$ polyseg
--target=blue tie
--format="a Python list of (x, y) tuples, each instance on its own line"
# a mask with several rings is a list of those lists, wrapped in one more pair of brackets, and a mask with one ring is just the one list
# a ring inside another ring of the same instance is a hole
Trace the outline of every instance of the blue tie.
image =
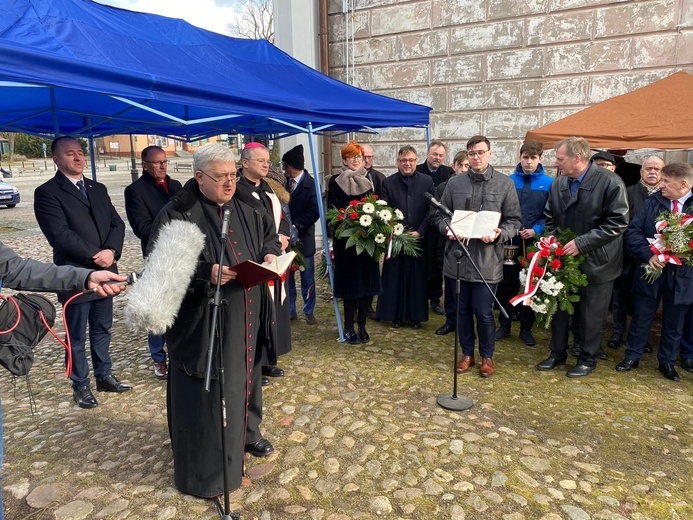
[(82, 180), (80, 180), (76, 182), (77, 187), (83, 196), (84, 196), (86, 200), (90, 200), (85, 186)]

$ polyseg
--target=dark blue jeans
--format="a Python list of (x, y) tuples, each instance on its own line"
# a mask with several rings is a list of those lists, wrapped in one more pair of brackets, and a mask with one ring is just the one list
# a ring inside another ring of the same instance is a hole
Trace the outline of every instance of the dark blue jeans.
[(159, 363), (166, 361), (166, 351), (164, 350), (165, 340), (165, 335), (158, 335), (148, 334), (148, 345), (151, 356), (154, 362)]
[[(305, 257), (306, 262), (306, 266), (304, 270), (300, 272), (302, 298), (304, 302), (303, 309), (304, 315), (313, 314), (316, 303), (314, 270), (314, 256)], [(294, 271), (290, 271), (289, 276), (289, 286), (290, 312), (292, 315), (296, 314), (296, 306), (297, 294)]]
[[(462, 350), (464, 355), (473, 355), (476, 337), (474, 329), (474, 318), (476, 318), (476, 329), (479, 339), (479, 354), (485, 358), (493, 358), (495, 343), (495, 323), (493, 312), (494, 298), (483, 283), (461, 281), (459, 300), (459, 337)], [(498, 284), (489, 284), (494, 295)]]
[(105, 379), (111, 372), (111, 361), (109, 352), (111, 335), (110, 331), (113, 317), (113, 298), (102, 298), (78, 304), (68, 304), (66, 315), (67, 325), (71, 340), (73, 365), (71, 377), (73, 389), (90, 384), (89, 367), (85, 350), (87, 330), (87, 323), (89, 326), (89, 340), (94, 376), (97, 381)]

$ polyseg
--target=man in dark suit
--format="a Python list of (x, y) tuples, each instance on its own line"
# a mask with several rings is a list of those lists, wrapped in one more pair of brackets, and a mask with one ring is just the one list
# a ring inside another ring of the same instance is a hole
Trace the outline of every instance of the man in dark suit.
[[(170, 178), (167, 174), (167, 168), (168, 162), (166, 153), (160, 146), (150, 146), (141, 151), (143, 173), (141, 177), (126, 188), (124, 194), (127, 219), (134, 233), (141, 241), (142, 250), (144, 255), (149, 241), (152, 225), (159, 212), (182, 187), (180, 182)], [(166, 379), (168, 371), (166, 355), (164, 348), (165, 340), (163, 335), (157, 335), (149, 334), (148, 339), (148, 345), (153, 362), (154, 376), (160, 379)]]
[[(53, 249), (53, 260), (56, 265), (70, 265), (96, 270), (108, 270), (117, 274), (116, 262), (122, 252), (125, 226), (112, 204), (105, 186), (82, 176), (85, 160), (80, 143), (74, 138), (63, 136), (54, 140), (51, 147), (54, 162), (58, 168), (55, 176), (35, 190), (34, 210), (39, 226)], [(89, 368), (85, 351), (87, 322), (89, 324), (89, 339), (97, 390), (118, 393), (128, 391), (131, 387), (120, 382), (111, 372), (111, 362), (109, 350), (113, 312), (113, 303), (111, 298), (90, 299), (78, 298), (67, 307), (65, 314), (68, 332), (71, 340), (73, 366), (71, 375), (74, 401), (82, 408), (92, 408), (99, 405), (90, 389)], [(58, 295), (59, 302), (65, 303), (74, 293), (64, 292)]]
[[(314, 270), (314, 256), (316, 251), (315, 236), (315, 224), (319, 218), (319, 212), (316, 191), (313, 177), (304, 168), (303, 145), (299, 144), (284, 154), (282, 158), (282, 164), (287, 180), (286, 187), (290, 194), (289, 206), (292, 224), (298, 232), (301, 251), (305, 258), (305, 269), (300, 272), (302, 297), (304, 302), (303, 310), (307, 324), (315, 324), (314, 310), (316, 302)], [(297, 295), (294, 270), (290, 270), (289, 280), (290, 313), (293, 320), (297, 316), (296, 305)]]
[[(563, 247), (565, 254), (572, 256), (584, 253), (589, 255), (581, 267), (587, 278), (588, 286), (579, 288), (580, 299), (575, 306), (577, 321), (576, 340), (581, 346), (577, 365), (566, 373), (567, 377), (583, 377), (591, 373), (596, 367), (596, 359), (605, 325), (613, 282), (622, 272), (622, 236), (628, 225), (628, 208), (625, 185), (614, 173), (597, 166), (591, 161), (589, 143), (584, 138), (572, 137), (555, 143), (555, 165), (563, 173), (552, 182), (545, 211), (547, 230), (555, 235), (559, 229), (571, 229), (577, 236)], [(567, 312), (558, 310), (551, 321), (552, 334), (549, 357), (537, 365), (538, 370), (550, 370), (566, 363), (568, 345), (569, 319)]]
[[(685, 322), (687, 313), (693, 304), (693, 267), (684, 262), (680, 265), (668, 260), (663, 253), (656, 252), (649, 240), (657, 234), (656, 223), (662, 212), (681, 213), (693, 216), (693, 167), (686, 163), (676, 163), (663, 166), (661, 174), (660, 189), (646, 199), (643, 206), (630, 223), (625, 234), (626, 246), (636, 257), (636, 265), (632, 288), (634, 303), (634, 313), (627, 339), (625, 357), (615, 368), (620, 372), (628, 372), (639, 367), (639, 361), (642, 357), (660, 301), (662, 305), (662, 323), (660, 344), (657, 355), (660, 371), (664, 377), (673, 381), (679, 381), (680, 377), (674, 367), (685, 327), (690, 330), (690, 322)], [(661, 275), (650, 284), (644, 277), (647, 264), (653, 270), (661, 269)], [(682, 362), (682, 368), (690, 370), (691, 364)], [(686, 348), (683, 359), (689, 356)]]
[(364, 166), (367, 172), (367, 176), (373, 185), (374, 189), (374, 194), (381, 196), (382, 184), (386, 177), (383, 173), (373, 168), (374, 151), (371, 145), (366, 143), (367, 144), (361, 144), (363, 151)]
[[(443, 294), (443, 274), (442, 252), (445, 246), (445, 237), (440, 234), (437, 228), (431, 226), (428, 232), (428, 238), (424, 254), (426, 259), (428, 300), (434, 313), (443, 316), (445, 312), (439, 301)], [(433, 140), (428, 147), (425, 161), (416, 167), (416, 171), (427, 175), (433, 180), (434, 188), (448, 180), (455, 175), (454, 169), (443, 164), (446, 154), (445, 144), (439, 140)]]

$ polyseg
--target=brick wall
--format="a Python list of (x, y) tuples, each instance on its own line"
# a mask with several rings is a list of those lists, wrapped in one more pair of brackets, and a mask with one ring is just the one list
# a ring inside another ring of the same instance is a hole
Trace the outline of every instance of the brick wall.
[[(693, 73), (693, 0), (355, 0), (355, 11), (349, 26), (354, 38), (351, 56), (354, 66), (349, 83), (368, 90), (433, 107), (431, 118), (431, 139), (440, 138), (448, 144), (448, 160), (473, 134), (484, 134), (491, 138), (495, 165), (510, 169), (517, 161), (516, 156), (526, 131), (552, 122), (608, 98), (631, 91), (681, 70)], [(421, 158), (425, 153), (425, 132), (420, 129), (389, 129), (376, 136), (356, 135), (357, 139), (374, 143), (376, 167), (388, 172), (393, 171), (397, 148), (405, 144), (414, 144)], [(341, 0), (329, 0), (330, 75), (346, 80), (345, 18)], [(340, 164), (339, 143), (333, 149), (335, 164)], [(548, 152), (544, 162), (552, 160)]]

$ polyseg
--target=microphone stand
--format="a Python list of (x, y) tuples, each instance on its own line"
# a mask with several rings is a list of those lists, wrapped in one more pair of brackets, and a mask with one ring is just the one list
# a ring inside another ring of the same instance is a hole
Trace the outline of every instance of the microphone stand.
[(222, 520), (240, 520), (240, 513), (230, 513), (228, 464), (227, 466), (227, 442), (225, 418), (225, 407), (223, 347), (221, 342), (223, 337), (223, 320), (219, 321), (219, 311), (221, 307), (227, 305), (227, 301), (222, 298), (222, 273), (224, 262), (224, 255), (227, 243), (230, 218), (230, 209), (224, 209), (220, 239), (220, 251), (218, 259), (218, 271), (214, 294), (208, 303), (212, 306), (211, 313), (210, 336), (204, 387), (208, 393), (211, 389), (211, 380), (212, 362), (214, 358), (215, 346), (217, 355), (218, 367), (221, 442), (222, 454), (222, 466), (224, 497), (224, 506), (223, 511), (218, 496), (214, 499), (218, 514)]
[(456, 260), (456, 290), (455, 294), (456, 302), (454, 353), (453, 376), (453, 390), (452, 394), (440, 394), (437, 399), (438, 405), (446, 409), (454, 411), (463, 411), (473, 407), (473, 402), (470, 398), (462, 396), (458, 396), (457, 392), (458, 386), (458, 375), (457, 371), (458, 355), (459, 333), (459, 301), (461, 289), (460, 268), (463, 255), (470, 261), (475, 270), (498, 305), (503, 316), (507, 318), (507, 313), (500, 304), (495, 294), (480, 271), (477, 265), (471, 257), (466, 246), (453, 231), (450, 219), (447, 214), (436, 207), (436, 211), (438, 211), (446, 225), (447, 228), (455, 239), (459, 247), (454, 253)]

